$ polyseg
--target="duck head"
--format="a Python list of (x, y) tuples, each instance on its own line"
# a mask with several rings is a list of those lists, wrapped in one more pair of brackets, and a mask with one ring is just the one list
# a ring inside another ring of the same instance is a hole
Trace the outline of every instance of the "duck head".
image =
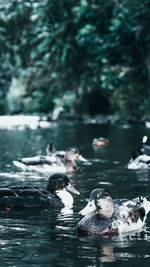
[(64, 174), (58, 173), (54, 173), (56, 174), (53, 174), (49, 177), (48, 182), (46, 189), (52, 193), (55, 193), (57, 191), (66, 189), (67, 190), (71, 192), (79, 195), (80, 194), (79, 191), (74, 188), (71, 184), (68, 177)]
[(91, 192), (89, 201), (85, 208), (80, 211), (79, 214), (84, 216), (90, 213), (95, 211), (102, 216), (109, 218), (111, 218), (114, 212), (114, 204), (112, 198), (110, 194), (107, 190), (100, 188), (96, 188), (98, 189), (95, 189)]
[(50, 155), (56, 151), (55, 147), (53, 143), (49, 143), (46, 148), (46, 153), (48, 157)]
[(87, 160), (81, 155), (79, 150), (77, 149), (79, 148), (72, 147), (70, 149), (69, 147), (66, 151), (65, 157), (66, 161), (70, 161), (75, 162), (73, 161), (79, 160), (85, 162), (87, 162)]

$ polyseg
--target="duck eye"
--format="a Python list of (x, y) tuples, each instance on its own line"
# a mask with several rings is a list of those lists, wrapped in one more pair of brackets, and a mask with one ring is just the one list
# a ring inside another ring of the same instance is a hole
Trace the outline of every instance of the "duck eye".
[(109, 192), (106, 191), (104, 194), (106, 196), (110, 196)]

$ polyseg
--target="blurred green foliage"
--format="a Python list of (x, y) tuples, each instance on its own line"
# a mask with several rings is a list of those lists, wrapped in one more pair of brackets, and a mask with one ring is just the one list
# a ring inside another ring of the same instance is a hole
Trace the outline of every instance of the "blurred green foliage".
[(150, 92), (149, 88), (150, 84), (150, 0), (135, 0), (131, 1), (127, 0), (109, 0), (105, 1), (101, 0), (64, 0), (60, 1), (52, 0), (14, 0), (8, 1), (0, 1), (0, 57), (1, 61), (0, 72), (0, 110), (1, 114), (10, 113), (17, 113), (21, 112), (28, 113), (40, 112), (47, 113), (52, 111), (54, 107), (61, 105), (65, 111), (73, 115), (85, 115), (112, 114), (124, 119), (143, 119), (150, 116)]

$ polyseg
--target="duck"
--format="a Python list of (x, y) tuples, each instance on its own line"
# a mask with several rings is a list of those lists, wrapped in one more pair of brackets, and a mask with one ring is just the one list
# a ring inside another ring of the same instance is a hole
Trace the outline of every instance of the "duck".
[(103, 137), (98, 137), (100, 138), (94, 138), (92, 142), (92, 145), (97, 148), (99, 147), (103, 147), (108, 145), (109, 144), (109, 140), (107, 138)]
[(73, 204), (73, 198), (70, 192), (80, 195), (79, 191), (72, 186), (69, 179), (65, 174), (59, 173), (55, 173), (50, 176), (47, 183), (46, 187), (40, 187), (33, 185), (17, 186), (13, 186), (9, 188), (0, 188), (0, 210), (6, 210), (8, 211), (13, 209), (32, 208), (38, 208), (42, 209), (42, 208), (46, 209), (51, 208), (64, 208), (66, 207), (71, 208)]
[(47, 156), (40, 156), (42, 155), (31, 157), (23, 158), (17, 161), (13, 161), (13, 164), (18, 167), (24, 170), (25, 171), (35, 171), (41, 173), (47, 173), (45, 172), (52, 173), (56, 172), (69, 173), (75, 173), (77, 170), (77, 165), (75, 161), (77, 160), (85, 162), (87, 161), (80, 153), (79, 149), (75, 147), (69, 147), (63, 154), (63, 151), (58, 153), (53, 153), (53, 155)]
[(127, 168), (130, 169), (135, 169), (133, 170), (140, 169), (149, 169), (150, 167), (150, 156), (146, 154), (143, 154), (142, 150), (136, 150), (132, 152), (132, 156), (128, 164), (127, 163)]
[(79, 212), (80, 215), (85, 216), (78, 223), (76, 227), (78, 233), (84, 235), (96, 234), (99, 235), (117, 235), (134, 231), (141, 229), (144, 225), (148, 214), (150, 210), (150, 202), (146, 198), (141, 196), (131, 200), (125, 199), (119, 199), (113, 200), (111, 195), (110, 195), (109, 191), (103, 188), (96, 188), (91, 192), (88, 204), (87, 203), (86, 207)]

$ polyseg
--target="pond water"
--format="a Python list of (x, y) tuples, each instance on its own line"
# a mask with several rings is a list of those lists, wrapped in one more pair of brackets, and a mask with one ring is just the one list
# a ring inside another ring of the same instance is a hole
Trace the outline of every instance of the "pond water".
[[(103, 187), (109, 190), (112, 194), (113, 198), (133, 198), (140, 195), (143, 195), (150, 199), (150, 171), (146, 170), (128, 170), (125, 166), (129, 160), (131, 151), (140, 147), (140, 143), (142, 139), (143, 135), (149, 134), (149, 130), (143, 126), (125, 127), (93, 124), (75, 123), (58, 123), (52, 123), (51, 128), (31, 130), (31, 129), (18, 131), (14, 129), (10, 130), (4, 129), (0, 129), (0, 175), (1, 187), (6, 187), (14, 185), (34, 184), (40, 186), (45, 186), (47, 181), (48, 175), (29, 172), (25, 173), (13, 166), (12, 161), (17, 158), (31, 156), (39, 154), (45, 154), (45, 150), (47, 143), (53, 142), (57, 149), (65, 149), (72, 145), (80, 148), (82, 155), (89, 161), (85, 164), (79, 164), (79, 169), (77, 173), (69, 176), (72, 182), (82, 195), (74, 197), (74, 206), (72, 212), (66, 214), (62, 211), (56, 212), (53, 210), (41, 210), (43, 211), (28, 210), (0, 213), (0, 266), (35, 266), (66, 266), (64, 267), (77, 266), (87, 267), (94, 266), (135, 266), (140, 263), (144, 266), (150, 266), (150, 215), (147, 220), (145, 228), (138, 232), (134, 232), (114, 237), (105, 238), (98, 236), (78, 237), (76, 231), (76, 224), (81, 218), (78, 212), (85, 206), (91, 190), (98, 187)], [(106, 136), (110, 142), (109, 146), (100, 149), (94, 150), (92, 146), (93, 137)]]

